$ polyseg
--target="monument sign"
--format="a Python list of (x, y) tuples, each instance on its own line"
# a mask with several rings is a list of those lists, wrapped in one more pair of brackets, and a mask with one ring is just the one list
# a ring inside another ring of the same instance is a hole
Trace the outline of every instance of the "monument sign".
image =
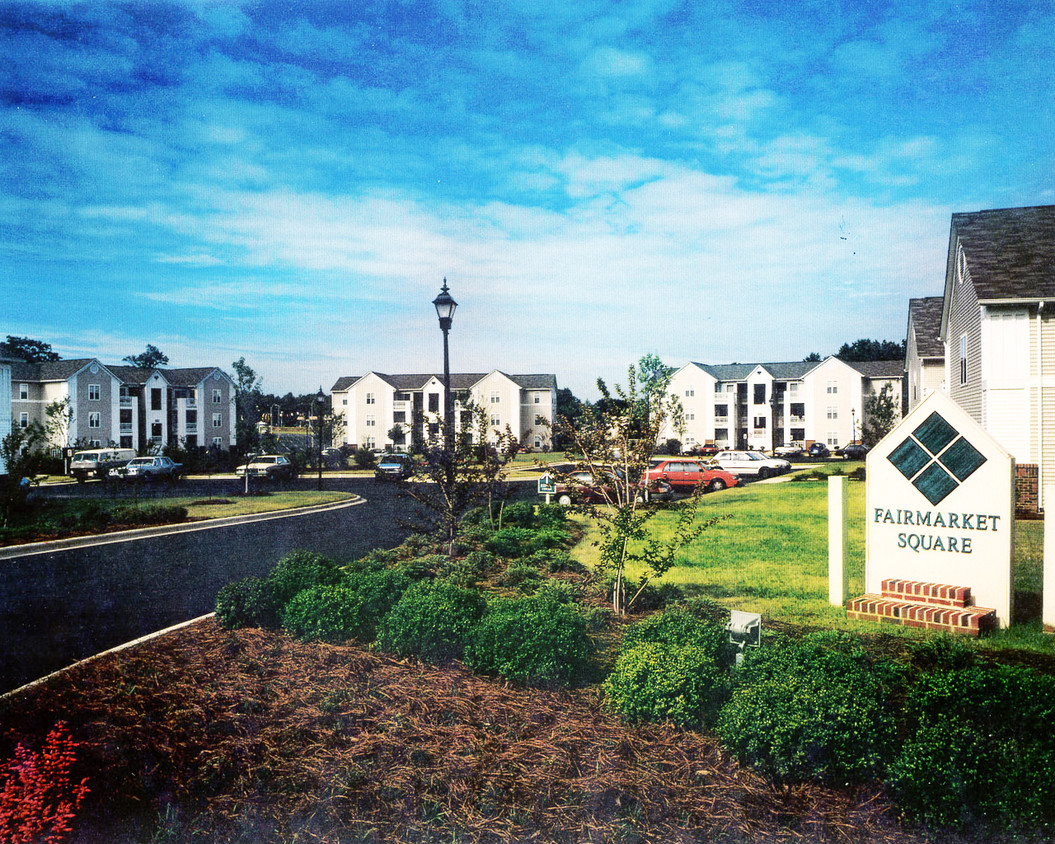
[(999, 626), (1009, 625), (1013, 600), (1012, 577), (1014, 521), (1013, 458), (959, 406), (938, 390), (927, 397), (868, 453), (867, 461), (866, 504), (866, 590), (873, 595), (921, 595), (935, 604), (955, 596), (946, 587), (956, 587), (971, 605), (995, 609)]

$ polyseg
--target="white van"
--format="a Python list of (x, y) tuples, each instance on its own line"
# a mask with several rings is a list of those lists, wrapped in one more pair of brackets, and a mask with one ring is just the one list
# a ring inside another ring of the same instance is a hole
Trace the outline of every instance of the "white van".
[(122, 466), (137, 456), (135, 450), (130, 448), (105, 448), (80, 451), (74, 453), (70, 463), (69, 474), (81, 483), (90, 475), (100, 478), (106, 477), (110, 469)]

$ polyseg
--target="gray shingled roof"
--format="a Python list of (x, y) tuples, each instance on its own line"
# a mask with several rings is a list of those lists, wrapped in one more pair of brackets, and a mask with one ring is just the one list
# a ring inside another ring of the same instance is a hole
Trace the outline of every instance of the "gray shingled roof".
[(191, 367), (193, 368), (161, 369), (159, 370), (170, 383), (176, 386), (195, 386), (211, 375), (213, 372), (218, 371), (218, 367)]
[(153, 368), (147, 368), (122, 365), (116, 366), (108, 367), (123, 384), (129, 384), (142, 385), (146, 383), (156, 370)]
[(794, 361), (790, 362), (766, 362), (721, 364), (715, 365), (699, 363), (694, 363), (720, 381), (744, 381), (755, 368), (760, 366), (768, 372), (775, 380), (795, 380), (800, 379), (811, 369), (816, 366), (817, 362)]
[(944, 347), (940, 339), (941, 326), (944, 296), (911, 298), (909, 304), (909, 319), (914, 329), (917, 353), (922, 358), (944, 358)]
[[(443, 373), (413, 374), (398, 374), (392, 375), (375, 372), (373, 373), (398, 391), (420, 391), (430, 379), (434, 378), (443, 383)], [(506, 375), (523, 389), (556, 389), (556, 376), (551, 374), (531, 374), (527, 375)], [(451, 390), (464, 390), (469, 389), (491, 373), (451, 373)], [(341, 376), (335, 383), (331, 391), (345, 391), (364, 376)]]
[(94, 362), (99, 363), (95, 358), (79, 359), (41, 362), (19, 362), (12, 365), (12, 379), (23, 381), (64, 381), (88, 365)]
[(980, 300), (1055, 298), (1055, 206), (1024, 207), (952, 214), (951, 237), (953, 243), (958, 238), (963, 247), (973, 285)]
[(334, 384), (331, 389), (331, 392), (338, 392), (347, 390), (350, 386), (360, 379), (363, 376), (341, 376)]
[(904, 360), (899, 360), (873, 361), (844, 361), (849, 366), (868, 378), (896, 378), (904, 376)]
[(529, 374), (525, 375), (509, 375), (508, 377), (516, 383), (523, 389), (536, 390), (557, 390), (557, 385), (556, 376), (552, 374)]

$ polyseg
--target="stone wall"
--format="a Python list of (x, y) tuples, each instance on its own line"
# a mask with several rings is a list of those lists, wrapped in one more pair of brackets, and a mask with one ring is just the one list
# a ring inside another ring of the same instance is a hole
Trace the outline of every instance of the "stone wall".
[(1017, 464), (1015, 468), (1015, 508), (1017, 517), (1037, 517), (1039, 513), (1039, 469), (1037, 464)]

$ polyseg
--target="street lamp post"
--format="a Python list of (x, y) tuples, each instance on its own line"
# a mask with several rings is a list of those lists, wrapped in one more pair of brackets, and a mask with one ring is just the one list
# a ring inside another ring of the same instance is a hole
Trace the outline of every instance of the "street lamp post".
[(316, 455), (317, 463), (317, 490), (322, 491), (322, 448), (323, 426), (322, 408), (325, 400), (325, 396), (320, 384), (319, 390), (314, 399), (316, 423), (317, 443)]
[(444, 366), (444, 387), (445, 391), (444, 412), (444, 447), (450, 456), (453, 446), (453, 424), (454, 404), (450, 378), (448, 336), (457, 303), (450, 295), (445, 277), (440, 294), (433, 301), (439, 321), (440, 328), (443, 334)]

